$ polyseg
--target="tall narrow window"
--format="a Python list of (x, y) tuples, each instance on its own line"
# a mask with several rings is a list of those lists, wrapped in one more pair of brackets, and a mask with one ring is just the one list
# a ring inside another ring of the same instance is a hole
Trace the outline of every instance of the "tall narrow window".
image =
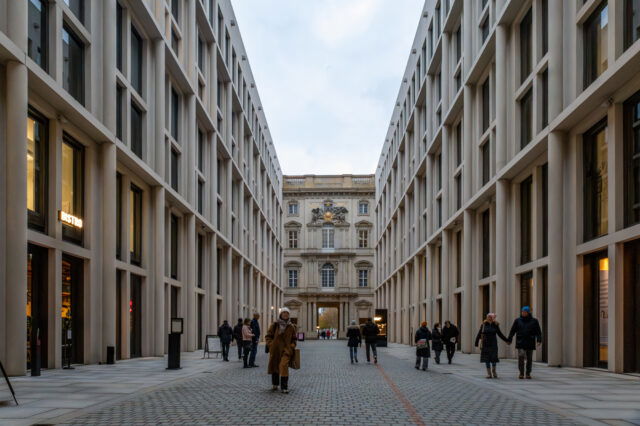
[(329, 225), (325, 225), (322, 230), (322, 248), (334, 248), (334, 230), (333, 226)]
[(130, 191), (130, 232), (129, 234), (130, 238), (129, 242), (130, 248), (130, 263), (140, 266), (142, 257), (142, 190), (132, 184)]
[(548, 164), (544, 164), (541, 169), (542, 179), (542, 235), (542, 256), (547, 256), (548, 252), (548, 212), (549, 208), (548, 203)]
[(204, 238), (202, 234), (197, 234), (197, 284), (198, 288), (203, 288), (203, 284), (204, 282), (203, 278), (204, 268)]
[(133, 26), (131, 28), (131, 82), (134, 89), (141, 95), (143, 94), (143, 39)]
[(532, 39), (531, 29), (532, 27), (532, 12), (530, 8), (529, 10), (522, 20), (519, 27), (520, 29), (520, 78), (521, 84), (531, 74), (533, 58)]
[(455, 50), (456, 66), (459, 61), (460, 61), (462, 53), (462, 25), (459, 25), (458, 28), (455, 33)]
[(202, 180), (198, 179), (198, 183), (197, 192), (198, 203), (197, 207), (198, 209), (198, 213), (203, 214), (204, 208), (204, 188), (205, 184)]
[(608, 5), (605, 0), (592, 14), (585, 23), (583, 27), (584, 41), (584, 88), (588, 87), (595, 80), (608, 68)]
[(482, 43), (483, 44), (485, 43), (489, 35), (489, 17), (487, 14), (487, 16), (482, 22), (480, 26), (481, 37)]
[(482, 85), (482, 133), (485, 133), (489, 127), (491, 119), (490, 102), (490, 78), (487, 78)]
[(608, 165), (607, 161), (608, 143), (606, 135), (607, 129), (607, 122), (603, 121), (592, 128), (584, 135), (583, 160), (584, 216), (584, 237), (585, 241), (607, 234), (608, 230)]
[(72, 12), (78, 19), (80, 22), (84, 24), (84, 0), (63, 0)]
[(176, 22), (179, 23), (180, 21), (180, 4), (182, 0), (171, 0), (171, 12)]
[(123, 72), (123, 57), (124, 53), (123, 40), (123, 33), (124, 27), (123, 23), (124, 19), (124, 11), (122, 7), (118, 1), (116, 4), (116, 64), (119, 71)]
[(631, 46), (636, 41), (640, 38), (640, 0), (625, 0), (623, 11), (624, 19), (624, 42), (625, 50)]
[(488, 183), (491, 178), (490, 157), (490, 142), (488, 139), (481, 147), (482, 172), (482, 184), (484, 185)]
[(84, 148), (65, 134), (62, 146), (62, 168), (61, 172), (62, 176), (61, 182), (62, 186), (61, 213), (61, 220), (63, 224), (63, 237), (68, 240), (78, 243), (82, 243), (82, 235), (84, 200)]
[(542, 42), (542, 55), (544, 56), (548, 51), (548, 40), (549, 36), (548, 17), (548, 0), (540, 0), (541, 12), (541, 28), (542, 36), (541, 34)]
[(116, 258), (121, 261), (122, 255), (122, 208), (123, 196), (122, 179), (122, 175), (117, 172), (116, 175), (116, 235)]
[(204, 63), (205, 45), (203, 41), (199, 36), (198, 39), (198, 65), (199, 69), (203, 74), (205, 70), (204, 66)]
[(48, 121), (40, 114), (30, 109), (28, 114), (27, 123), (27, 198), (28, 223), (30, 228), (34, 228), (45, 232), (47, 205), (47, 189), (46, 185), (47, 177), (47, 167)]
[(131, 107), (131, 136), (130, 145), (131, 149), (139, 158), (143, 158), (143, 113), (136, 104), (132, 102)]
[(198, 131), (198, 147), (197, 151), (198, 159), (198, 168), (202, 173), (204, 169), (204, 145), (204, 134), (199, 128)]
[(116, 137), (121, 141), (123, 141), (123, 112), (124, 92), (124, 88), (118, 85), (117, 84), (116, 91)]
[[(178, 238), (179, 238), (178, 219), (175, 215), (172, 214), (170, 220), (170, 275), (172, 279), (178, 279), (178, 247), (179, 243)], [(220, 265), (220, 263), (217, 264)]]
[(179, 170), (180, 154), (176, 151), (172, 149), (171, 152), (171, 187), (177, 192), (179, 192)]
[(456, 193), (455, 195), (456, 205), (455, 203), (456, 210), (459, 210), (462, 206), (462, 172), (461, 172), (454, 177)]
[(520, 136), (521, 136), (520, 147), (521, 149), (528, 145), (532, 138), (532, 122), (533, 118), (532, 109), (532, 89), (530, 88), (523, 96), (520, 101), (520, 125), (521, 129)]
[(288, 232), (289, 248), (295, 249), (298, 248), (298, 231), (296, 230), (290, 230)]
[(79, 103), (84, 104), (84, 45), (76, 35), (65, 25), (62, 31), (63, 53), (63, 83), (64, 89), (70, 93)]
[(481, 256), (482, 260), (482, 277), (485, 278), (490, 276), (490, 272), (491, 266), (490, 267), (491, 249), (490, 210), (488, 209), (483, 212), (481, 216), (482, 226), (482, 252)]
[(361, 269), (359, 270), (358, 271), (358, 279), (359, 287), (363, 288), (364, 287), (368, 287), (369, 270), (367, 269)]
[(335, 287), (335, 270), (332, 264), (327, 263), (322, 266), (321, 273), (321, 283), (322, 287), (328, 288)]
[(173, 138), (177, 141), (179, 141), (179, 128), (180, 106), (180, 99), (178, 94), (172, 87), (171, 92), (171, 134)]
[(296, 269), (289, 269), (288, 272), (288, 284), (289, 288), (297, 288), (298, 286), (298, 270)]
[(456, 287), (460, 287), (462, 284), (462, 256), (463, 252), (462, 241), (462, 231), (458, 231), (455, 235), (456, 241)]
[(548, 106), (549, 102), (548, 83), (548, 69), (545, 69), (541, 76), (542, 90), (541, 88), (542, 93), (541, 108), (541, 124), (543, 128), (547, 127), (548, 123)]
[(48, 9), (48, 3), (44, 0), (29, 0), (28, 11), (28, 56), (42, 68), (47, 71), (47, 31)]
[(455, 161), (456, 167), (460, 166), (462, 162), (462, 120), (456, 125), (455, 136)]
[(360, 229), (359, 231), (358, 229), (358, 247), (361, 248), (367, 248), (368, 246), (368, 238), (369, 234), (368, 230), (364, 229)]
[(638, 92), (624, 103), (624, 161), (625, 225), (629, 226), (640, 222), (640, 92)]
[(531, 261), (531, 249), (532, 241), (531, 237), (532, 225), (532, 177), (530, 176), (520, 184), (520, 263), (523, 264)]

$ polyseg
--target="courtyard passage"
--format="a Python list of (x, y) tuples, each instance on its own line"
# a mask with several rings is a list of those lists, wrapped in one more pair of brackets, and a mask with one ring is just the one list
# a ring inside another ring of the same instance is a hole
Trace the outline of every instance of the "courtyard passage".
[(549, 424), (558, 425), (581, 424), (640, 424), (640, 382), (639, 378), (586, 370), (549, 368), (541, 365), (534, 365), (534, 381), (518, 380), (514, 361), (506, 360), (499, 364), (500, 379), (487, 381), (477, 355), (457, 354), (453, 365), (431, 365), (428, 373), (413, 369), (415, 348), (399, 345), (379, 349), (379, 365), (367, 364), (364, 353), (359, 354), (359, 364), (350, 364), (345, 341), (301, 341), (303, 369), (292, 372), (289, 395), (270, 391), (270, 378), (266, 373), (266, 355), (261, 345), (257, 362), (261, 368), (243, 369), (234, 347), (231, 348), (231, 362), (226, 363), (216, 359), (200, 359), (201, 353), (183, 354), (183, 370), (164, 371), (166, 359), (143, 359), (121, 362), (114, 366), (83, 366), (71, 371), (46, 371), (40, 378), (17, 377), (15, 383), (22, 405), (18, 407), (0, 406), (0, 424), (257, 424), (387, 425), (454, 424)]

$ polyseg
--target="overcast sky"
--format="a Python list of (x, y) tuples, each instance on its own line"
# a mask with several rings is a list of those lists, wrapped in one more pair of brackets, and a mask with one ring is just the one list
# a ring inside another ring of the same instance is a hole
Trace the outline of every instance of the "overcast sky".
[(423, 0), (232, 0), (234, 9), (283, 173), (296, 174), (374, 173), (392, 113), (423, 5)]

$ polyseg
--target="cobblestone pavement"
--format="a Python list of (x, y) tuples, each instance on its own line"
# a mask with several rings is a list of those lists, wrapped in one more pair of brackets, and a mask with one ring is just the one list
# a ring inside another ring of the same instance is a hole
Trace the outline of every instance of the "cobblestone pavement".
[(270, 378), (266, 373), (266, 356), (263, 352), (259, 357), (260, 369), (242, 369), (238, 361), (209, 373), (204, 373), (113, 403), (106, 403), (98, 408), (94, 407), (57, 419), (57, 423), (70, 424), (282, 424), (352, 425), (472, 424), (501, 425), (524, 424), (551, 424), (555, 425), (576, 424), (575, 420), (563, 416), (558, 408), (550, 410), (524, 400), (451, 375), (433, 370), (426, 372), (418, 371), (413, 368), (409, 350), (391, 355), (393, 350), (379, 349), (380, 359), (378, 366), (366, 363), (364, 354), (360, 354), (360, 363), (353, 365), (349, 363), (346, 345), (344, 341), (301, 342), (303, 369), (293, 372), (290, 381), (291, 394), (274, 393), (270, 389)]

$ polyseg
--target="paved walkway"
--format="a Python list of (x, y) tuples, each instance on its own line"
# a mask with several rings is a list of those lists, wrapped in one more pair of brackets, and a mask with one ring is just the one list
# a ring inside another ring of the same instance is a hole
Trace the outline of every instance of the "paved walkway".
[(476, 355), (456, 355), (453, 365), (433, 365), (427, 373), (413, 369), (414, 349), (399, 344), (380, 349), (380, 364), (368, 365), (361, 353), (359, 365), (350, 365), (345, 342), (341, 341), (301, 342), (303, 368), (292, 373), (290, 384), (291, 393), (287, 395), (270, 392), (270, 379), (266, 372), (266, 355), (260, 350), (257, 369), (243, 369), (238, 361), (199, 360), (197, 353), (183, 354), (183, 370), (166, 372), (163, 359), (150, 359), (121, 362), (115, 366), (85, 366), (72, 371), (62, 370), (47, 372), (40, 378), (15, 378), (14, 382), (22, 405), (18, 407), (0, 407), (0, 424), (54, 423), (59, 424), (337, 424), (491, 424), (496, 425), (519, 424), (640, 424), (640, 378), (587, 370), (534, 367), (534, 381), (517, 380), (515, 362), (505, 361), (499, 364), (500, 380), (485, 380), (483, 370)]

